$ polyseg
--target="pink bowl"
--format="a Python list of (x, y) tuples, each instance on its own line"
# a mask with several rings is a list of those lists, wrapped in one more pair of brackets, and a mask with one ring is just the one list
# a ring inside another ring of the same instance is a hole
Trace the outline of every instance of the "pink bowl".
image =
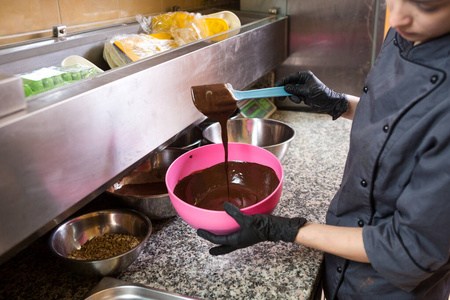
[[(224, 235), (236, 231), (240, 228), (233, 218), (223, 211), (217, 211), (200, 208), (187, 203), (176, 196), (173, 192), (178, 182), (195, 171), (202, 170), (224, 161), (224, 150), (222, 144), (211, 144), (194, 149), (178, 157), (170, 166), (166, 174), (166, 184), (172, 204), (179, 215), (185, 222), (195, 229), (204, 229), (216, 234)], [(272, 213), (278, 203), (281, 196), (284, 174), (282, 166), (277, 157), (270, 152), (260, 147), (248, 144), (236, 143), (229, 143), (229, 161), (243, 161), (256, 163), (267, 166), (273, 169), (280, 180), (279, 184), (273, 193), (261, 201), (251, 206), (245, 208), (240, 211), (246, 214), (259, 214)]]

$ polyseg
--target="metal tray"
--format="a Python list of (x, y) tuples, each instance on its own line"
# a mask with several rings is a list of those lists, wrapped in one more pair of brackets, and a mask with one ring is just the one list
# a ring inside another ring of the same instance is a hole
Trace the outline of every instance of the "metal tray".
[(86, 300), (119, 300), (119, 299), (136, 300), (200, 300), (197, 298), (193, 298), (157, 289), (147, 287), (139, 284), (135, 284), (120, 280), (109, 277), (104, 277), (88, 294)]

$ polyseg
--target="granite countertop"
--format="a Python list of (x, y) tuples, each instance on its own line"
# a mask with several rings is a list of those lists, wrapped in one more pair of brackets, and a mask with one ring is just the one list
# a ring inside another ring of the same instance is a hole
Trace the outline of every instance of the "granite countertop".
[[(321, 252), (298, 244), (266, 242), (222, 256), (216, 257), (209, 255), (208, 249), (213, 245), (198, 237), (193, 229), (177, 216), (166, 220), (153, 221), (153, 232), (146, 244), (144, 251), (128, 269), (113, 277), (122, 280), (201, 299), (309, 299), (315, 288), (323, 256)], [(288, 217), (303, 216), (312, 222), (324, 223), (328, 204), (338, 188), (341, 178), (348, 149), (351, 121), (344, 119), (333, 120), (327, 115), (298, 111), (283, 111), (279, 110), (271, 118), (283, 121), (296, 129), (296, 136), (282, 162), (285, 172), (285, 178), (282, 196), (274, 214)], [(67, 270), (51, 253), (48, 247), (48, 233), (13, 258), (0, 266), (0, 299), (82, 299), (102, 279), (84, 277)]]

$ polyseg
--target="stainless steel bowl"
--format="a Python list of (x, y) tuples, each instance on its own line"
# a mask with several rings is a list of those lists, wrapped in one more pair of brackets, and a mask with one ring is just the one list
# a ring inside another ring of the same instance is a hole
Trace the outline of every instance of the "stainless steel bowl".
[[(159, 220), (172, 217), (177, 214), (170, 200), (165, 184), (165, 176), (168, 168), (174, 160), (187, 151), (183, 149), (168, 148), (154, 155), (136, 170), (113, 185), (105, 191), (115, 198), (121, 207), (134, 209), (143, 213), (152, 220)], [(128, 185), (147, 185), (149, 189), (156, 186), (162, 187), (158, 193), (144, 194), (131, 191), (125, 193), (120, 190)]]
[[(255, 145), (263, 148), (273, 153), (281, 161), (284, 157), (289, 147), (291, 142), (295, 136), (295, 130), (291, 127), (283, 122), (271, 119), (253, 118), (236, 118), (227, 121), (228, 139), (229, 142), (237, 142)], [(220, 123), (215, 123), (203, 129), (203, 138), (210, 143), (222, 143)]]
[[(126, 269), (129, 265), (135, 261), (142, 251), (145, 243), (152, 231), (152, 225), (150, 220), (144, 215), (136, 211), (123, 209), (110, 209), (89, 213), (72, 219), (59, 226), (52, 234), (50, 238), (50, 247), (54, 254), (61, 259), (70, 268), (76, 272), (84, 275), (97, 276), (105, 276), (117, 273)], [(113, 233), (128, 234), (137, 237), (140, 242), (136, 247), (122, 254), (108, 258), (99, 260), (80, 260), (68, 258), (69, 254), (76, 249), (80, 249), (82, 245), (95, 236), (100, 236), (107, 233)]]
[[(199, 124), (198, 127), (200, 130), (204, 130), (204, 129), (212, 124), (216, 123), (217, 121), (213, 119), (208, 117)], [(230, 119), (242, 118), (244, 116), (240, 113), (240, 109), (238, 107), (229, 118)]]
[(198, 147), (202, 139), (202, 130), (196, 126), (187, 131), (180, 134), (173, 143), (168, 146), (169, 149), (174, 149), (185, 150), (187, 151), (195, 148)]
[[(186, 152), (199, 146), (202, 140), (202, 130), (197, 127), (193, 127), (179, 135), (174, 142), (165, 149), (154, 155), (130, 174), (120, 180), (107, 189), (106, 193), (113, 196), (121, 207), (134, 209), (143, 213), (152, 220), (159, 220), (173, 217), (177, 214), (170, 200), (168, 192), (165, 183), (165, 176), (168, 168), (174, 160)], [(130, 185), (140, 185), (139, 190), (129, 190)], [(144, 189), (148, 189), (148, 193), (142, 194)]]

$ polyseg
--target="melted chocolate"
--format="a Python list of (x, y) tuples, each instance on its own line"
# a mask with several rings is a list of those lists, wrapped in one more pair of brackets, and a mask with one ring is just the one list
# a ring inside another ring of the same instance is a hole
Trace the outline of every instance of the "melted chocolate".
[[(225, 153), (225, 162), (228, 162), (228, 145), (227, 122), (237, 108), (237, 100), (227, 86), (228, 85), (221, 83), (223, 84), (215, 84), (199, 86), (194, 86), (191, 90), (193, 101), (198, 110), (206, 116), (218, 121), (221, 126), (221, 132)], [(225, 164), (225, 169), (227, 173), (227, 164)]]
[(226, 84), (211, 84), (213, 85), (195, 86), (191, 89), (193, 101), (198, 110), (206, 116), (211, 118), (219, 122), (221, 126), (222, 139), (225, 155), (224, 163), (220, 163), (208, 168), (193, 173), (179, 181), (174, 190), (175, 195), (188, 203), (205, 209), (216, 210), (223, 210), (223, 202), (229, 202), (235, 205), (239, 208), (244, 208), (252, 205), (262, 200), (271, 194), (275, 190), (279, 183), (279, 179), (272, 168), (255, 163), (228, 161), (228, 144), (227, 121), (237, 108), (237, 100), (229, 89)]
[[(221, 133), (225, 156), (224, 173), (228, 174), (228, 143), (227, 122), (237, 108), (237, 100), (232, 93), (226, 84), (215, 84), (199, 86), (194, 86), (191, 90), (193, 101), (198, 110), (206, 116), (218, 121), (221, 127)], [(230, 185), (227, 178), (227, 189), (228, 197), (230, 197)]]
[(190, 204), (201, 208), (213, 210), (223, 210), (223, 202), (229, 202), (241, 209), (255, 204), (269, 196), (277, 187), (280, 182), (274, 170), (269, 167), (254, 163), (246, 162), (228, 161), (229, 168), (228, 177), (229, 194), (228, 196), (227, 180), (223, 171), (224, 163), (220, 163), (208, 168), (193, 173), (179, 181), (174, 190), (176, 196)]

